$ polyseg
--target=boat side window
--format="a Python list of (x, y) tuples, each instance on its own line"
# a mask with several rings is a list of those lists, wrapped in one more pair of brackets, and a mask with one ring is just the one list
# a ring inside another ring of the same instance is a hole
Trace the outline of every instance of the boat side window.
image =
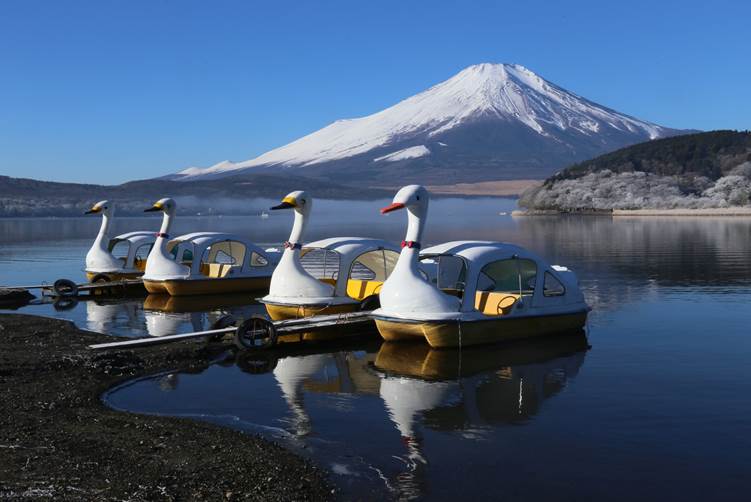
[(537, 266), (534, 260), (514, 258), (510, 258), (491, 262), (484, 266), (479, 273), (475, 298), (475, 309), (488, 316), (501, 316), (510, 314), (523, 304), (523, 297), (533, 294), (536, 282), (537, 272)]
[(246, 251), (246, 247), (242, 242), (228, 240), (214, 243), (207, 247), (203, 254), (200, 265), (200, 269), (202, 274), (212, 278), (219, 278), (224, 277), (234, 268), (239, 268), (243, 265)]
[(544, 281), (543, 292), (544, 296), (561, 296), (565, 295), (565, 288), (563, 284), (554, 276), (549, 272), (545, 272), (544, 277)]
[(398, 259), (399, 254), (390, 250), (374, 250), (359, 255), (353, 262), (350, 272), (350, 279), (358, 280), (384, 282), (391, 273)]
[(340, 255), (335, 251), (319, 248), (304, 248), (301, 253), (300, 261), (303, 268), (311, 275), (317, 279), (333, 284), (337, 280), (340, 263)]
[(130, 241), (123, 239), (111, 239), (108, 245), (108, 250), (115, 258), (119, 260), (125, 265), (128, 255), (130, 248)]
[(253, 267), (264, 267), (268, 265), (268, 261), (265, 257), (260, 254), (256, 252), (251, 252), (251, 258), (250, 265)]
[(429, 280), (445, 293), (457, 296), (462, 298), (466, 284), (466, 278), (467, 268), (465, 260), (455, 255), (439, 255), (425, 258), (421, 261), (421, 272), (427, 274)]
[(134, 262), (133, 264), (134, 268), (141, 270), (145, 270), (145, 267), (148, 256), (153, 246), (153, 243), (146, 243), (148, 244), (143, 244), (136, 249), (134, 256)]
[(190, 266), (194, 258), (193, 245), (190, 241), (173, 241), (168, 244), (168, 251), (174, 259), (183, 264)]
[(537, 272), (537, 264), (532, 260), (526, 259), (510, 258), (489, 263), (482, 268), (478, 280), (478, 291), (519, 293), (526, 294), (532, 294), (535, 287)]

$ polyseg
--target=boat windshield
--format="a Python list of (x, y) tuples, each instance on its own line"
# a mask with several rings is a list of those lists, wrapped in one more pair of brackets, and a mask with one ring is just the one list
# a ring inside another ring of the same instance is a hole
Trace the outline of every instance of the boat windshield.
[(109, 252), (117, 259), (122, 262), (123, 267), (126, 264), (128, 255), (130, 248), (130, 242), (126, 239), (112, 239), (109, 241), (108, 248)]
[(331, 284), (335, 284), (339, 274), (340, 256), (338, 252), (322, 248), (305, 248), (301, 250), (300, 262), (304, 269), (311, 275), (317, 279)]
[(423, 273), (427, 275), (428, 280), (444, 292), (462, 298), (466, 285), (467, 265), (464, 259), (455, 255), (434, 255), (421, 258), (420, 267)]

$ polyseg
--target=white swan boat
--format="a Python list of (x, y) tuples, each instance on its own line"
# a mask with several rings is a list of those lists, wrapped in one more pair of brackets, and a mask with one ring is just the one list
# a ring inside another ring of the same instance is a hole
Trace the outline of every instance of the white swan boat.
[(302, 191), (296, 191), (287, 195), (280, 204), (270, 209), (293, 209), (295, 215), (292, 230), (281, 259), (272, 276), (268, 295), (259, 300), (265, 304), (271, 319), (279, 320), (372, 309), (377, 306), (377, 295), (383, 283), (391, 273), (398, 258), (398, 246), (383, 240), (358, 237), (339, 237), (320, 240), (303, 246), (303, 235), (309, 219), (313, 201), (309, 195)]
[(106, 200), (95, 203), (85, 214), (102, 214), (102, 222), (98, 233), (92, 246), (86, 255), (85, 264), (85, 271), (88, 282), (107, 282), (119, 280), (136, 279), (144, 273), (147, 257), (156, 239), (154, 232), (138, 231), (122, 234), (110, 239), (109, 234), (115, 210), (113, 204)]
[(424, 339), (434, 348), (459, 347), (541, 335), (570, 332), (583, 328), (589, 309), (579, 288), (576, 275), (565, 267), (549, 265), (536, 255), (518, 246), (497, 242), (475, 241), (455, 241), (421, 250), (421, 241), (428, 210), (429, 194), (423, 186), (411, 185), (400, 189), (390, 206), (382, 209), (382, 214), (406, 208), (408, 216), (408, 229), (398, 261), (390, 277), (385, 281), (379, 294), (381, 307), (373, 312), (377, 327), (384, 340), (395, 341)]
[(233, 234), (212, 232), (199, 232), (187, 234), (170, 239), (169, 232), (176, 209), (175, 201), (169, 198), (159, 200), (145, 212), (162, 211), (163, 221), (152, 250), (148, 257), (143, 277), (144, 285), (149, 293), (165, 293), (173, 296), (230, 293), (264, 290), (268, 287), (272, 272), (279, 258), (279, 253), (272, 250), (265, 250), (243, 238)]

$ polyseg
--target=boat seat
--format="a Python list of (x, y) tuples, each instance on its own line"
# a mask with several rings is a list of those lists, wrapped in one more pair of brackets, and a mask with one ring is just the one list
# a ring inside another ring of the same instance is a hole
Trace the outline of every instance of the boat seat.
[(347, 295), (352, 298), (358, 300), (362, 300), (368, 297), (379, 293), (383, 283), (382, 281), (371, 281), (365, 280), (349, 279), (347, 283)]
[(488, 316), (497, 316), (509, 314), (513, 307), (520, 298), (520, 294), (516, 293), (491, 291), (477, 291), (475, 298), (475, 309)]
[(221, 278), (226, 276), (229, 272), (232, 267), (232, 264), (210, 263), (201, 263), (201, 274), (210, 278)]
[(332, 278), (318, 278), (319, 281), (333, 286), (336, 287), (336, 279)]

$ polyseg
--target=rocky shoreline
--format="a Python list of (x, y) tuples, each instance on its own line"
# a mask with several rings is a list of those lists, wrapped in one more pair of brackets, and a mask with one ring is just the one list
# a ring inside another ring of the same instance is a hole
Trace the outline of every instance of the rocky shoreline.
[(329, 500), (337, 496), (324, 472), (294, 453), (261, 438), (213, 425), (179, 418), (148, 416), (118, 412), (105, 406), (100, 397), (105, 390), (127, 379), (167, 370), (198, 371), (208, 366), (221, 350), (197, 341), (133, 351), (95, 353), (85, 347), (89, 344), (111, 340), (108, 336), (79, 330), (70, 322), (28, 315), (0, 314), (0, 499), (126, 500)]
[(751, 207), (730, 207), (726, 208), (699, 208), (653, 209), (624, 209), (602, 210), (588, 210), (566, 211), (549, 209), (541, 210), (532, 209), (522, 210), (514, 210), (511, 215), (517, 217), (532, 216), (572, 215), (589, 215), (618, 217), (639, 216), (679, 216), (683, 217), (708, 216), (721, 216), (746, 217), (751, 216)]

